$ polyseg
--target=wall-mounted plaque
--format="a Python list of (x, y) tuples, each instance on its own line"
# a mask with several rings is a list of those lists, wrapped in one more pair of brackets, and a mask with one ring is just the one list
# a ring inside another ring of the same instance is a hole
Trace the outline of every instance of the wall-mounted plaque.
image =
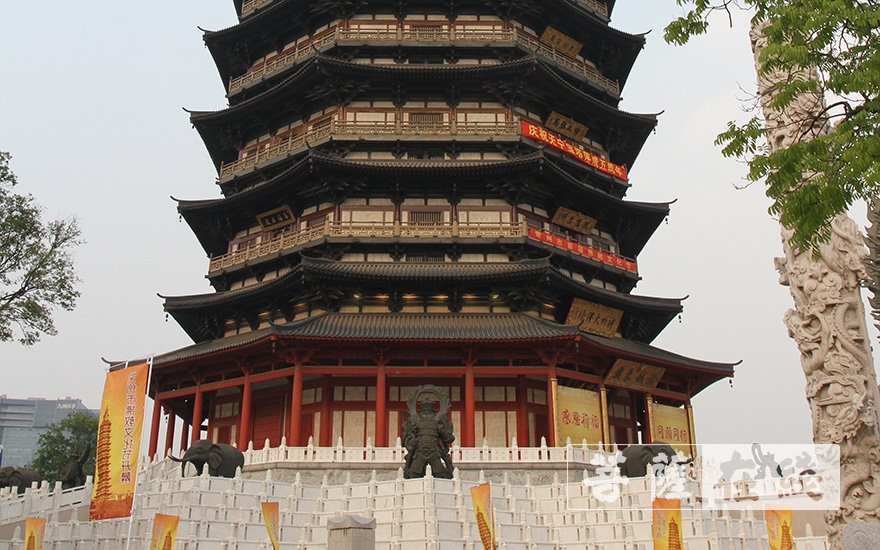
[(659, 382), (665, 372), (664, 368), (654, 366), (634, 361), (622, 359), (617, 359), (604, 380), (604, 384), (644, 392), (652, 392)]
[(588, 131), (588, 127), (577, 122), (554, 111), (550, 113), (545, 122), (546, 127), (555, 131), (562, 135), (578, 141), (582, 141)]
[(272, 229), (284, 226), (294, 222), (295, 218), (291, 209), (287, 206), (283, 206), (257, 215), (257, 219), (263, 229), (266, 230)]
[(556, 211), (552, 219), (553, 223), (567, 228), (585, 235), (589, 235), (596, 224), (596, 220), (590, 217), (575, 211), (560, 206)]
[(616, 333), (622, 317), (622, 311), (576, 298), (575, 297), (564, 324), (570, 325), (579, 324), (581, 331), (606, 337), (613, 338)]
[(575, 57), (580, 51), (583, 46), (583, 44), (571, 38), (557, 30), (548, 26), (542, 34), (539, 40), (543, 43), (553, 47), (558, 51), (570, 57)]

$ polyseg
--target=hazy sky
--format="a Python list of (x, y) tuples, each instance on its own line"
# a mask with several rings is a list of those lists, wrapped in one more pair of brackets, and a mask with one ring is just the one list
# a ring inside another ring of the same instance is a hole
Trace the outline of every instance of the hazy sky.
[[(82, 2), (47, 0), (39, 2), (0, 1), (0, 149), (13, 153), (12, 168), (20, 180), (18, 191), (33, 193), (50, 217), (78, 216), (87, 243), (76, 251), (82, 297), (75, 311), (56, 314), (59, 336), (47, 338), (29, 350), (16, 343), (0, 343), (0, 393), (13, 397), (79, 397), (90, 407), (99, 407), (105, 367), (101, 357), (121, 360), (170, 351), (192, 343), (174, 321), (165, 318), (159, 294), (174, 295), (208, 292), (206, 256), (185, 223), (179, 221), (171, 195), (184, 199), (217, 198), (216, 174), (204, 147), (182, 108), (211, 111), (225, 106), (224, 90), (197, 26), (214, 31), (236, 23), (232, 1)], [(759, 184), (740, 191), (745, 166), (722, 157), (712, 141), (728, 120), (744, 117), (740, 101), (756, 89), (745, 16), (731, 30), (720, 18), (712, 35), (676, 49), (663, 43), (662, 28), (680, 11), (673, 0), (618, 0), (611, 25), (632, 34), (652, 31), (623, 92), (624, 111), (664, 114), (631, 171), (630, 200), (675, 202), (667, 223), (661, 226), (638, 259), (643, 279), (633, 293), (669, 297), (689, 296), (680, 322), (676, 319), (653, 344), (671, 351), (702, 359), (727, 362), (741, 361), (731, 387), (725, 380), (704, 391), (694, 399), (698, 443), (746, 442), (795, 443), (811, 441), (811, 429), (798, 353), (780, 319), (791, 303), (787, 288), (778, 285), (772, 259), (781, 254), (778, 225), (767, 213), (768, 202)], [(862, 206), (853, 215), (863, 225)]]

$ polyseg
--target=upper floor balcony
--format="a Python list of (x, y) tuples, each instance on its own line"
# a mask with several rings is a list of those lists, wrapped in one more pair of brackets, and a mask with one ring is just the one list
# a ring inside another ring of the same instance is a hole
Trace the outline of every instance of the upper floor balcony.
[(385, 43), (422, 42), (457, 44), (475, 43), (506, 44), (518, 44), (565, 69), (618, 96), (620, 91), (618, 82), (603, 76), (599, 70), (579, 58), (571, 57), (540, 41), (535, 37), (517, 28), (505, 29), (499, 26), (447, 24), (439, 21), (437, 25), (403, 27), (391, 25), (352, 26), (346, 29), (338, 25), (274, 57), (256, 65), (243, 75), (229, 79), (228, 94), (233, 94), (249, 84), (278, 73), (317, 51), (330, 45), (356, 41)]
[(519, 121), (467, 122), (452, 120), (448, 122), (406, 120), (380, 121), (340, 121), (338, 115), (334, 115), (326, 124), (310, 125), (311, 129), (303, 133), (299, 133), (297, 128), (286, 137), (257, 145), (256, 151), (229, 163), (221, 163), (219, 179), (232, 176), (258, 164), (279, 158), (287, 153), (327, 136), (453, 136), (516, 136), (520, 134)]
[(211, 256), (209, 264), (209, 275), (224, 269), (240, 267), (250, 262), (268, 258), (326, 238), (377, 239), (480, 239), (528, 239), (585, 258), (637, 275), (637, 261), (586, 243), (570, 241), (566, 236), (530, 227), (526, 221), (491, 223), (480, 222), (424, 223), (379, 222), (373, 223), (334, 221), (326, 217), (322, 224), (311, 226), (296, 232), (280, 234), (220, 256)]

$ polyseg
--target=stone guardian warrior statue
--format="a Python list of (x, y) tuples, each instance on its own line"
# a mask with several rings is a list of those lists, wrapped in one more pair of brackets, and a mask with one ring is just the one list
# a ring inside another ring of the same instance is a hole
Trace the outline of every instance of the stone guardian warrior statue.
[[(840, 486), (840, 509), (827, 513), (828, 535), (832, 550), (843, 548), (841, 536), (845, 526), (858, 521), (880, 523), (880, 436), (877, 407), (880, 400), (859, 285), (867, 278), (865, 259), (867, 253), (861, 233), (853, 220), (841, 213), (832, 221), (830, 240), (821, 245), (817, 256), (793, 246), (789, 241), (792, 231), (782, 227), (783, 257), (775, 259), (775, 265), (780, 274), (780, 284), (789, 287), (795, 306), (786, 312), (783, 319), (801, 354), (801, 363), (806, 379), (806, 396), (811, 410), (814, 442), (818, 444), (838, 444), (840, 448), (841, 471)], [(828, 119), (823, 116), (825, 104), (821, 91), (803, 93), (781, 113), (770, 107), (776, 84), (786, 78), (817, 78), (815, 71), (805, 67), (797, 74), (760, 74), (759, 51), (767, 43), (760, 24), (751, 29), (751, 40), (758, 77), (759, 95), (764, 114), (768, 145), (772, 151), (785, 148), (796, 140), (808, 140), (829, 130)]]
[[(416, 387), (408, 400), (407, 415), (403, 425), (402, 442), (407, 451), (404, 469), (404, 478), (420, 478), (425, 476), (429, 464), (434, 477), (451, 479), (453, 475), (453, 466), (449, 451), (449, 445), (454, 441), (453, 424), (447, 419), (451, 403), (447, 394), (439, 387), (432, 385), (424, 385)], [(425, 395), (433, 396), (436, 401), (430, 399), (420, 400)], [(435, 410), (435, 402), (439, 403), (439, 410)]]

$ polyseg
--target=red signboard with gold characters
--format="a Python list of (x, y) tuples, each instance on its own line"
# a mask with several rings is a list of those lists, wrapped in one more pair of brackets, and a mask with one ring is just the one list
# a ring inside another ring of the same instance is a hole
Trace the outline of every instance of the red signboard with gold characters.
[(577, 159), (585, 164), (593, 167), (602, 172), (606, 173), (623, 180), (627, 180), (627, 172), (624, 167), (614, 164), (594, 154), (584, 150), (569, 143), (560, 137), (532, 123), (525, 120), (521, 120), (521, 132), (523, 136), (532, 138), (550, 145)]
[(636, 262), (632, 260), (563, 238), (541, 230), (529, 227), (529, 237), (578, 254), (621, 269), (633, 273), (637, 273)]

